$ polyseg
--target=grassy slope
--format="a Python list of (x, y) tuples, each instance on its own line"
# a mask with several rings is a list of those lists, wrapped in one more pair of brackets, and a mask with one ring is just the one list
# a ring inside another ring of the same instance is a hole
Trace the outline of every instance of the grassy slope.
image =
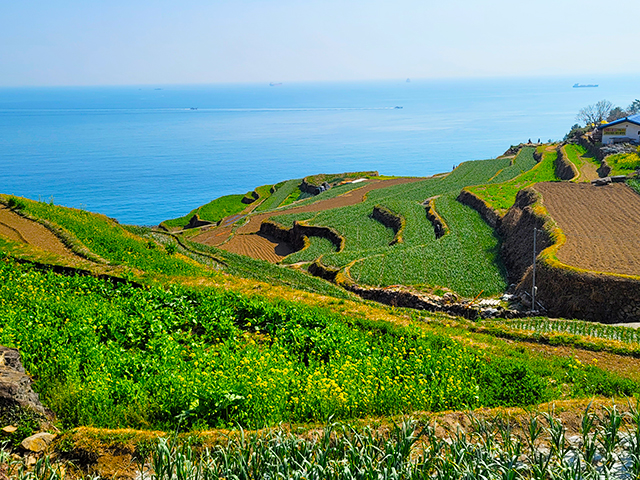
[[(497, 259), (497, 240), (492, 231), (473, 210), (457, 203), (454, 199), (462, 187), (487, 181), (509, 165), (508, 158), (464, 163), (448, 176), (428, 179), (408, 185), (400, 185), (370, 192), (365, 203), (316, 213), (280, 215), (273, 218), (277, 221), (290, 226), (295, 220), (306, 220), (315, 225), (331, 226), (345, 236), (346, 243), (344, 252), (324, 255), (323, 261), (326, 265), (341, 267), (359, 259), (366, 259), (355, 265), (352, 271), (355, 278), (365, 283), (376, 285), (408, 284), (425, 283), (450, 288), (466, 295), (475, 295), (484, 289), (486, 294), (495, 294), (505, 289), (504, 276)], [(404, 243), (388, 247), (394, 235), (392, 231), (370, 217), (373, 205), (381, 204), (404, 216), (407, 221)], [(452, 230), (451, 235), (436, 241), (431, 223), (426, 218), (424, 207), (419, 204), (434, 195), (443, 195), (436, 203), (436, 209), (443, 209), (442, 215)], [(473, 276), (464, 275), (468, 271), (474, 272)], [(443, 267), (448, 258), (452, 260)]]
[(542, 160), (530, 170), (523, 173), (508, 181), (496, 184), (480, 185), (469, 187), (468, 190), (480, 197), (493, 209), (501, 213), (505, 213), (513, 204), (518, 191), (539, 182), (548, 181), (557, 181), (558, 179), (555, 173), (555, 161), (558, 154), (554, 151), (544, 151)]
[(239, 213), (248, 206), (241, 202), (245, 195), (227, 195), (216, 199), (191, 211), (190, 213), (182, 217), (163, 221), (162, 224), (168, 227), (184, 227), (189, 221), (193, 215), (198, 214), (201, 219), (213, 222), (217, 222), (230, 215), (234, 215)]
[(185, 257), (181, 256), (168, 255), (165, 249), (153, 242), (127, 231), (114, 220), (102, 215), (95, 214), (81, 210), (51, 205), (46, 203), (22, 199), (24, 207), (23, 211), (33, 217), (46, 220), (68, 231), (90, 250), (112, 264), (132, 267), (150, 274), (175, 275), (205, 275), (209, 274), (208, 270)]

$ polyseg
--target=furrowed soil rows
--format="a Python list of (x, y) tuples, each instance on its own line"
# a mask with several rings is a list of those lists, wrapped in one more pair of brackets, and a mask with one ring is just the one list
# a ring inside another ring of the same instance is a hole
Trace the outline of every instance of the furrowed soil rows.
[(84, 261), (65, 246), (54, 234), (41, 224), (27, 219), (17, 214), (6, 207), (0, 205), (0, 235), (9, 239), (15, 241), (33, 246), (45, 251), (77, 260)]
[(268, 261), (273, 263), (277, 263), (289, 254), (293, 253), (293, 249), (288, 245), (284, 243), (280, 243), (268, 237), (257, 234), (250, 234), (248, 235), (236, 235), (221, 247), (227, 251), (248, 256), (252, 258)]
[(569, 265), (598, 272), (634, 275), (640, 275), (640, 199), (639, 195), (623, 184), (614, 184), (598, 187), (587, 184), (580, 184), (564, 182), (546, 182), (535, 185), (535, 189), (543, 195), (543, 203), (549, 213), (566, 235), (566, 242), (558, 251), (557, 256), (560, 261)]

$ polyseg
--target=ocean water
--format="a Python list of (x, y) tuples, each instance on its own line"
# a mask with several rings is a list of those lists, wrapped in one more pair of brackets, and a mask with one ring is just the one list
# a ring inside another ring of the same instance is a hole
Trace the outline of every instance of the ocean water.
[[(464, 80), (426, 80), (343, 83), (242, 84), (236, 85), (31, 88), (0, 88), (0, 192), (101, 212), (124, 223), (149, 225), (182, 215), (222, 194), (245, 193), (255, 187), (315, 173), (366, 170), (378, 170), (381, 174), (424, 176), (446, 171), (462, 161), (495, 157), (518, 142), (561, 139), (574, 123), (579, 108), (605, 98), (624, 107), (640, 95), (639, 77), (608, 77), (604, 78), (535, 78)], [(571, 88), (575, 82), (600, 84), (599, 88)]]

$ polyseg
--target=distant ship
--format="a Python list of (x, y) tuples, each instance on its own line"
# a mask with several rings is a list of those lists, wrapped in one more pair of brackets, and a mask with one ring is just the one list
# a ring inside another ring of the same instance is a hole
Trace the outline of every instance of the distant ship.
[(403, 106), (395, 106), (394, 109), (403, 109)]
[(575, 83), (573, 86), (573, 88), (591, 88), (598, 87), (598, 84), (583, 84)]
[(410, 83), (411, 82), (410, 78), (407, 78), (406, 81), (406, 83)]
[(277, 83), (272, 82), (268, 84), (273, 87), (276, 86), (281, 86), (282, 84), (281, 82), (277, 82)]

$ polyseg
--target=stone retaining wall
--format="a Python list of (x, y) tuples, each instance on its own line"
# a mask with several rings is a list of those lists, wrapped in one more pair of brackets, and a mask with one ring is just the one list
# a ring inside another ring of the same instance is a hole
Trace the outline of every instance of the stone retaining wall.
[(449, 232), (449, 228), (448, 227), (442, 218), (437, 212), (435, 208), (435, 197), (425, 202), (425, 207), (427, 219), (431, 222), (433, 226), (436, 239), (442, 238), (445, 234)]
[(463, 189), (457, 198), (459, 202), (470, 207), (479, 212), (484, 221), (494, 229), (500, 227), (501, 218), (497, 212), (496, 212), (487, 204), (482, 199), (466, 189)]
[(537, 299), (545, 308), (549, 316), (581, 319), (606, 323), (633, 322), (640, 321), (640, 280), (628, 276), (597, 273), (578, 269), (563, 264), (556, 259), (554, 248), (558, 248), (558, 243), (563, 236), (562, 232), (540, 204), (541, 196), (531, 187), (518, 192), (515, 203), (503, 218), (499, 233), (503, 239), (502, 256), (511, 282), (517, 282), (516, 292), (522, 294), (531, 292), (532, 282), (533, 242), (533, 227), (537, 228), (538, 233), (536, 245), (537, 259), (536, 279)]
[(294, 249), (300, 250), (308, 246), (308, 237), (314, 236), (327, 239), (333, 243), (336, 249), (339, 253), (344, 248), (345, 240), (337, 231), (329, 227), (311, 226), (298, 222), (294, 222), (293, 228), (288, 228), (271, 220), (264, 220), (261, 225), (259, 232), (292, 245)]
[(405, 219), (400, 215), (393, 212), (386, 207), (379, 205), (375, 205), (371, 217), (379, 222), (386, 227), (391, 229), (395, 232), (394, 238), (389, 245), (393, 245), (397, 243), (403, 243), (403, 239), (402, 236), (406, 223)]

